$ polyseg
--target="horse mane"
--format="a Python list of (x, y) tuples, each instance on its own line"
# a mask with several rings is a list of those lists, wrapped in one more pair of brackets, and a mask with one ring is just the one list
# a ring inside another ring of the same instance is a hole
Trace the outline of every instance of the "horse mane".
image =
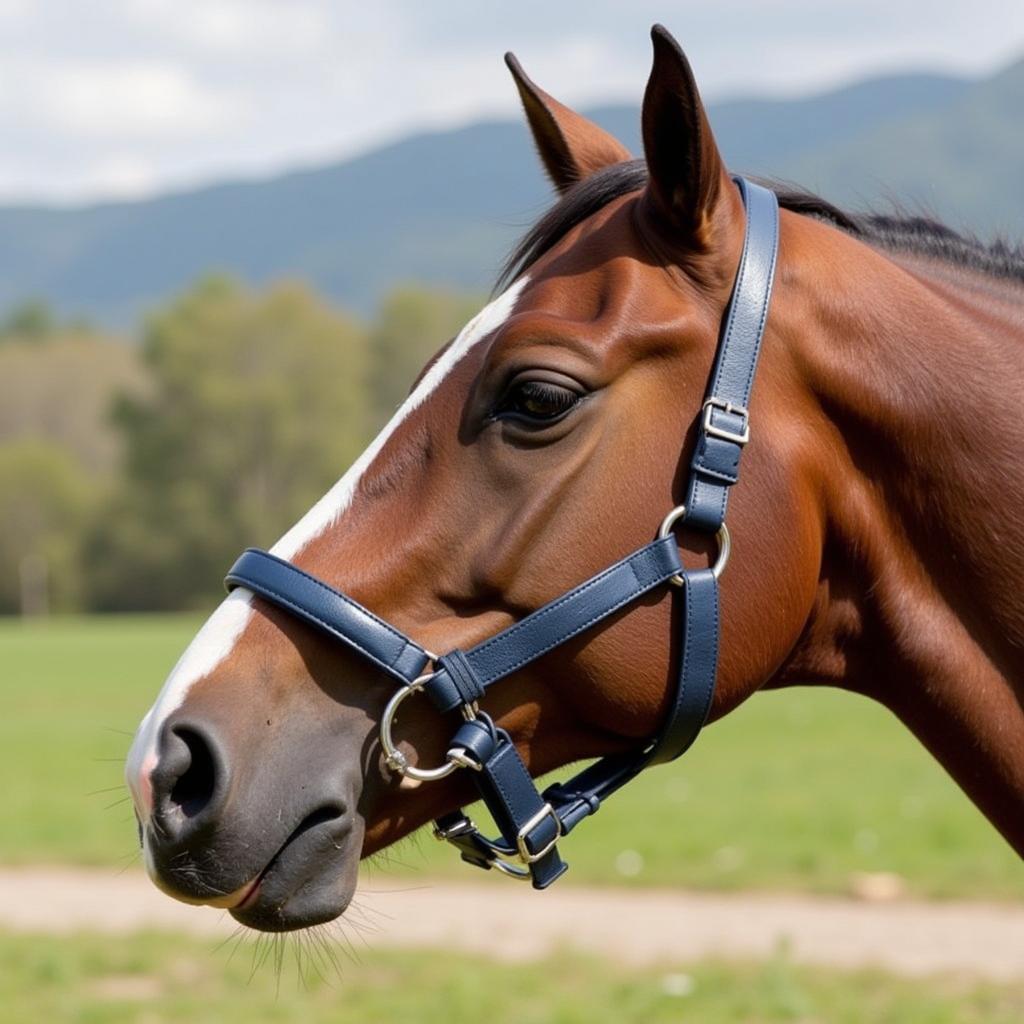
[[(826, 222), (866, 242), (891, 251), (916, 253), (996, 277), (1024, 283), (1024, 246), (999, 238), (991, 242), (984, 242), (972, 234), (958, 232), (935, 218), (896, 207), (889, 214), (871, 210), (861, 213), (849, 212), (808, 191), (779, 182), (754, 178), (776, 192), (781, 208)], [(511, 252), (501, 269), (497, 286), (500, 290), (525, 271), (562, 239), (567, 233), (615, 199), (642, 189), (647, 182), (647, 167), (642, 159), (612, 165), (598, 171), (570, 188), (528, 231)]]

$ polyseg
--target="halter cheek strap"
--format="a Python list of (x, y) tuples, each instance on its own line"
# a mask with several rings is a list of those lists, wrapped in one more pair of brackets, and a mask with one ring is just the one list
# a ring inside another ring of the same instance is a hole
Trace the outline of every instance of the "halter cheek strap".
[[(662, 525), (660, 537), (467, 652), (455, 649), (438, 658), (354, 600), (284, 560), (252, 548), (242, 554), (225, 579), (228, 590), (241, 586), (297, 616), (356, 652), (401, 684), (386, 709), (381, 723), (381, 744), (391, 769), (421, 780), (442, 778), (459, 768), (469, 769), (501, 835), (488, 840), (460, 809), (436, 821), (434, 834), (456, 846), (465, 862), (531, 881), (536, 889), (546, 888), (566, 870), (556, 842), (646, 767), (676, 758), (692, 744), (706, 720), (714, 692), (718, 657), (719, 617), (718, 578), (729, 556), (729, 536), (724, 524), (728, 490), (737, 481), (740, 455), (750, 436), (749, 399), (770, 300), (778, 240), (778, 206), (773, 192), (737, 177), (747, 216), (743, 251), (701, 416), (685, 504), (671, 511)], [(568, 781), (538, 792), (509, 735), (477, 707), (492, 685), (592, 627), (649, 592), (668, 583), (677, 586), (681, 639), (673, 698), (659, 735), (635, 750), (599, 759)], [(464, 720), (454, 733), (445, 764), (437, 768), (412, 767), (391, 738), (391, 726), (400, 704), (412, 693), (424, 691), (441, 713), (460, 710)], [(672, 529), (678, 519), (692, 528), (718, 534), (719, 555), (712, 569), (684, 570)]]
[(759, 352), (767, 318), (778, 248), (778, 212), (775, 194), (742, 178), (736, 178), (746, 207), (747, 227), (738, 270), (701, 415), (700, 427), (692, 461), (685, 502), (687, 525), (709, 531), (717, 530), (724, 522), (729, 488), (738, 481), (740, 454), (750, 438), (749, 404)]

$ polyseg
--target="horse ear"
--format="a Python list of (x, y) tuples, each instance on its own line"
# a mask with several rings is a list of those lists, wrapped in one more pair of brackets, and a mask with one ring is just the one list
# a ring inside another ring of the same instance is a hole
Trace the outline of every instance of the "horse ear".
[(561, 104), (537, 86), (526, 74), (513, 53), (506, 53), (505, 61), (516, 83), (536, 146), (547, 173), (559, 193), (598, 170), (607, 166), (631, 159), (631, 154), (620, 142), (591, 121)]
[(711, 218), (728, 177), (695, 82), (690, 64), (676, 41), (664, 27), (656, 24), (651, 30), (654, 52), (653, 66), (646, 90), (642, 111), (642, 132), (649, 177), (646, 197), (673, 228), (684, 233), (693, 245), (706, 245), (710, 242)]

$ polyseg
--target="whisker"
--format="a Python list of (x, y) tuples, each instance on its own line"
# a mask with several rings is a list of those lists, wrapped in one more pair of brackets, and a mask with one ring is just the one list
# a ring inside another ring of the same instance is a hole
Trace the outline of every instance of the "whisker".
[[(369, 915), (375, 915), (379, 921), (392, 923), (394, 919), (392, 915), (359, 899), (351, 901), (349, 909), (354, 911), (364, 919)], [(373, 927), (380, 929), (380, 923), (373, 922)]]
[(257, 968), (261, 969), (270, 957), (274, 949), (276, 935), (280, 933), (271, 933), (266, 943)]
[[(291, 946), (296, 966), (297, 977), (296, 990), (305, 992), (309, 990), (306, 978), (303, 962), (304, 943), (301, 932), (295, 934), (292, 938)], [(307, 951), (306, 962), (315, 968), (311, 961)]]
[(128, 870), (134, 866), (137, 861), (141, 858), (141, 849), (137, 849), (118, 870), (115, 877), (120, 877), (125, 874)]
[(274, 955), (275, 991), (275, 1000), (280, 1000), (280, 992), (283, 969), (283, 962), (285, 950), (285, 938), (282, 933), (275, 933), (273, 945)]
[(244, 926), (239, 925), (235, 934), (237, 937), (235, 942), (230, 950), (227, 958), (226, 965), (230, 964), (238, 949), (242, 947), (245, 943), (247, 936), (248, 929), (245, 929)]
[(123, 791), (125, 788), (124, 782), (120, 784), (90, 791), (87, 791), (84, 795), (90, 797), (110, 793), (116, 791)]
[(250, 985), (256, 974), (261, 968), (271, 950), (271, 943), (267, 933), (260, 933), (255, 944), (253, 954), (253, 963), (248, 982)]
[(396, 866), (402, 869), (415, 872), (421, 870), (422, 865), (415, 865), (399, 859), (389, 850), (384, 850), (372, 855), (368, 860), (376, 862), (375, 866), (385, 871)]
[[(317, 948), (319, 956), (326, 970), (328, 962), (333, 966), (338, 979), (342, 980), (342, 971), (340, 963), (336, 958), (322, 927), (318, 927), (310, 930), (310, 941)], [(326, 985), (333, 987), (330, 981), (321, 973), (321, 977)]]
[(237, 925), (231, 933), (219, 942), (210, 951), (211, 955), (218, 953), (222, 949), (230, 942), (239, 936), (243, 926)]
[(333, 949), (329, 936), (323, 927), (316, 927), (314, 940), (324, 967), (325, 984), (332, 989), (336, 987), (335, 981), (340, 986), (344, 981), (342, 966)]
[(375, 911), (350, 903), (348, 907), (349, 911), (349, 921), (353, 925), (360, 925), (370, 931), (380, 934), (384, 924), (395, 920), (386, 914), (376, 911), (379, 921), (375, 921), (368, 915)]
[(343, 971), (342, 966), (334, 951), (329, 930), (325, 924), (315, 929), (314, 934), (316, 940), (323, 954), (330, 962), (333, 966), (339, 981), (343, 981)]
[(436, 887), (430, 883), (422, 885), (388, 889), (380, 889), (375, 887), (370, 889), (364, 888), (362, 891), (363, 895), (390, 895), (424, 891), (431, 891)]
[(362, 939), (358, 925), (354, 922), (347, 922), (340, 918), (335, 923), (344, 946), (343, 951), (354, 965), (361, 967), (364, 965), (349, 934), (349, 926)]

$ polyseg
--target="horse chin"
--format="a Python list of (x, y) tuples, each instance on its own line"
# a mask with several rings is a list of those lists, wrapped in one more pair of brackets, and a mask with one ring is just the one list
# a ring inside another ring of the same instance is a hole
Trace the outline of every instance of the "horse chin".
[(235, 920), (247, 927), (264, 932), (285, 932), (303, 929), (334, 920), (346, 910), (355, 892), (363, 830), (362, 821), (349, 818), (342, 826), (334, 819), (310, 824), (293, 834), (256, 877), (242, 892), (241, 900), (229, 910)]

